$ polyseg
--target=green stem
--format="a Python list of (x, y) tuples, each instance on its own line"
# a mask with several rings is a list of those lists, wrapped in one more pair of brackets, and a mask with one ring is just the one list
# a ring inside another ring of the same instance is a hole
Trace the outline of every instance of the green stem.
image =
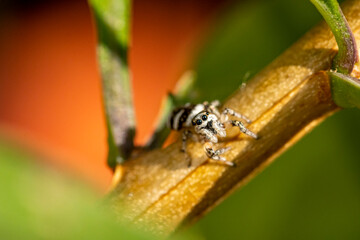
[(354, 65), (358, 60), (358, 55), (357, 51), (356, 42), (351, 30), (345, 18), (337, 1), (335, 0), (310, 0), (315, 6), (324, 18), (331, 30), (334, 35), (338, 45), (339, 50), (338, 53), (333, 61), (333, 69), (341, 73), (345, 74), (349, 74), (352, 72)]
[(127, 53), (129, 38), (130, 0), (88, 0), (92, 9), (96, 24), (98, 37), (98, 45), (97, 50), (103, 85), (103, 95), (105, 108), (108, 133), (108, 142), (109, 148), (108, 161), (108, 165), (113, 168), (118, 164), (121, 163), (128, 158), (133, 148), (133, 140), (135, 133), (135, 120), (134, 115), (128, 64)]

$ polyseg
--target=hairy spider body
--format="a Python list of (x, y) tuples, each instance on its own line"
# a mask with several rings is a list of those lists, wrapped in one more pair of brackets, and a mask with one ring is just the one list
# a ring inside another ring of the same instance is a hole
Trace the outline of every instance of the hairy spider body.
[[(242, 122), (237, 120), (228, 120), (229, 115), (245, 120), (248, 124), (252, 122), (246, 117), (226, 107), (221, 114), (218, 109), (220, 104), (219, 101), (214, 101), (210, 103), (206, 102), (202, 104), (187, 104), (174, 110), (170, 116), (168, 124), (171, 129), (178, 131), (182, 131), (182, 146), (181, 151), (185, 153), (187, 157), (186, 148), (187, 139), (191, 136), (194, 140), (199, 140), (205, 143), (204, 148), (206, 155), (213, 160), (220, 161), (230, 166), (234, 166), (233, 162), (228, 161), (220, 155), (231, 149), (229, 147), (216, 150), (213, 149), (213, 144), (218, 142), (218, 137), (226, 137), (226, 126), (234, 126), (239, 127), (240, 131), (256, 139), (259, 137), (256, 134), (246, 128)], [(189, 162), (189, 167), (191, 164), (191, 159)]]

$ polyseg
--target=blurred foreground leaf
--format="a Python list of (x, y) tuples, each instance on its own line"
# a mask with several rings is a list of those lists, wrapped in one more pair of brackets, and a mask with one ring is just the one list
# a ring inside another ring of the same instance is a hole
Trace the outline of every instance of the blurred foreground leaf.
[(122, 163), (129, 155), (133, 147), (133, 140), (135, 133), (135, 123), (130, 80), (127, 53), (129, 38), (130, 7), (132, 1), (128, 0), (89, 0), (89, 3), (92, 8), (94, 17), (96, 22), (98, 37), (98, 49), (97, 47), (98, 59), (102, 75), (104, 101), (107, 121), (109, 153), (108, 156), (108, 165), (113, 168), (119, 163)]
[(74, 239), (154, 239), (149, 235), (145, 235), (138, 231), (116, 221), (114, 217), (105, 207), (100, 204), (98, 196), (87, 187), (76, 179), (65, 176), (59, 172), (44, 166), (40, 166), (34, 163), (34, 158), (20, 150), (12, 147), (0, 140), (0, 174), (1, 178), (0, 185), (1, 192), (0, 197), (0, 239)]

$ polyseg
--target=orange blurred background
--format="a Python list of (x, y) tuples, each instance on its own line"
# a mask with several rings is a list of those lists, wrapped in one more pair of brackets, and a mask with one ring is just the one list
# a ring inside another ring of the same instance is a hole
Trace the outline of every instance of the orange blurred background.
[[(41, 155), (46, 162), (76, 175), (89, 181), (101, 191), (105, 191), (109, 185), (112, 173), (106, 165), (107, 148), (106, 143), (106, 134), (101, 95), (101, 84), (95, 54), (96, 36), (90, 12), (86, 1), (35, 1), (30, 4), (26, 1), (20, 1), (16, 4), (10, 4), (0, 18), (0, 105), (0, 133)], [(174, 85), (183, 72), (192, 67), (192, 60), (204, 35), (208, 30), (217, 10), (224, 1), (220, 0), (203, 1), (171, 1), (161, 0), (153, 1), (137, 0), (133, 5), (132, 37), (129, 56), (133, 79), (133, 88), (137, 127), (136, 143), (141, 144), (149, 137), (163, 97)]]

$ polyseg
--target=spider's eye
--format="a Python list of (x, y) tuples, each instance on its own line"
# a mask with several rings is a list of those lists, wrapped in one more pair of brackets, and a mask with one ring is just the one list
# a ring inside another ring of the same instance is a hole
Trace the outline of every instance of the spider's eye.
[(192, 123), (195, 127), (196, 123), (196, 122), (192, 122)]
[(207, 116), (206, 115), (202, 115), (202, 120), (205, 120), (203, 121), (207, 120)]
[(202, 120), (198, 119), (196, 122), (197, 125), (201, 125), (202, 124)]

